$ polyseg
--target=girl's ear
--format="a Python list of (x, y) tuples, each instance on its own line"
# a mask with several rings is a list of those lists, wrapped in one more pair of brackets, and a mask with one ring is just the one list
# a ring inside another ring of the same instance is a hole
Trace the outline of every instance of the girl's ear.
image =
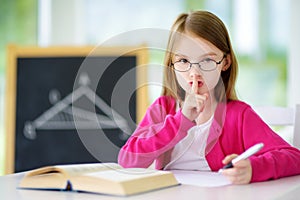
[(225, 59), (224, 60), (224, 64), (222, 68), (222, 71), (226, 71), (231, 65), (232, 61), (231, 60), (231, 55), (229, 54), (227, 54)]

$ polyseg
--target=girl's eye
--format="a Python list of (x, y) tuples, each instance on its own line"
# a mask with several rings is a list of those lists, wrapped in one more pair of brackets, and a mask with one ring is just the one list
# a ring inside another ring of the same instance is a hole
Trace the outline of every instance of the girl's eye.
[(186, 59), (181, 59), (177, 61), (183, 63), (187, 63), (190, 62)]
[(209, 58), (206, 58), (201, 61), (202, 62), (209, 62), (213, 61), (213, 60)]

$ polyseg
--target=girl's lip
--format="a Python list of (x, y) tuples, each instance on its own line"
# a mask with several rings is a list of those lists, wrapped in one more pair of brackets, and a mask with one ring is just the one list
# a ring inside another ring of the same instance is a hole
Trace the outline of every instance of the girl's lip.
[[(198, 87), (199, 87), (203, 86), (203, 82), (202, 81), (198, 81)], [(193, 82), (189, 82), (190, 86), (194, 85), (193, 84)]]

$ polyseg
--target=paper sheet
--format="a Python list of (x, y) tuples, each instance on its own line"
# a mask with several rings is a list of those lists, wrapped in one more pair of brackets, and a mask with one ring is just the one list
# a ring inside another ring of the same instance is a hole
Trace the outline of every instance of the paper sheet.
[(182, 184), (192, 185), (196, 186), (207, 187), (215, 187), (227, 185), (231, 184), (229, 180), (220, 173), (214, 172), (195, 171), (175, 170), (171, 170), (174, 174), (177, 180)]

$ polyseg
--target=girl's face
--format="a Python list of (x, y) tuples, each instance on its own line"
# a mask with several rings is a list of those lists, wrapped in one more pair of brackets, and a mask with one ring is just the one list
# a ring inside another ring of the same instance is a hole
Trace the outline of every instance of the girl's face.
[[(224, 53), (210, 42), (191, 33), (184, 33), (176, 43), (174, 46), (174, 55), (172, 58), (172, 63), (178, 62), (183, 63), (200, 63), (200, 65), (196, 64), (192, 64), (192, 67), (188, 71), (184, 72), (180, 72), (175, 70), (177, 80), (180, 86), (184, 89), (186, 93), (190, 93), (193, 80), (197, 81), (198, 85), (198, 94), (202, 94), (207, 93), (214, 94), (213, 91), (219, 80), (220, 76), (222, 70), (226, 70), (230, 65), (229, 55), (224, 58)], [(211, 62), (215, 65), (215, 69), (208, 71), (204, 71), (198, 66), (205, 65), (206, 62)], [(215, 64), (221, 62), (220, 64)]]

